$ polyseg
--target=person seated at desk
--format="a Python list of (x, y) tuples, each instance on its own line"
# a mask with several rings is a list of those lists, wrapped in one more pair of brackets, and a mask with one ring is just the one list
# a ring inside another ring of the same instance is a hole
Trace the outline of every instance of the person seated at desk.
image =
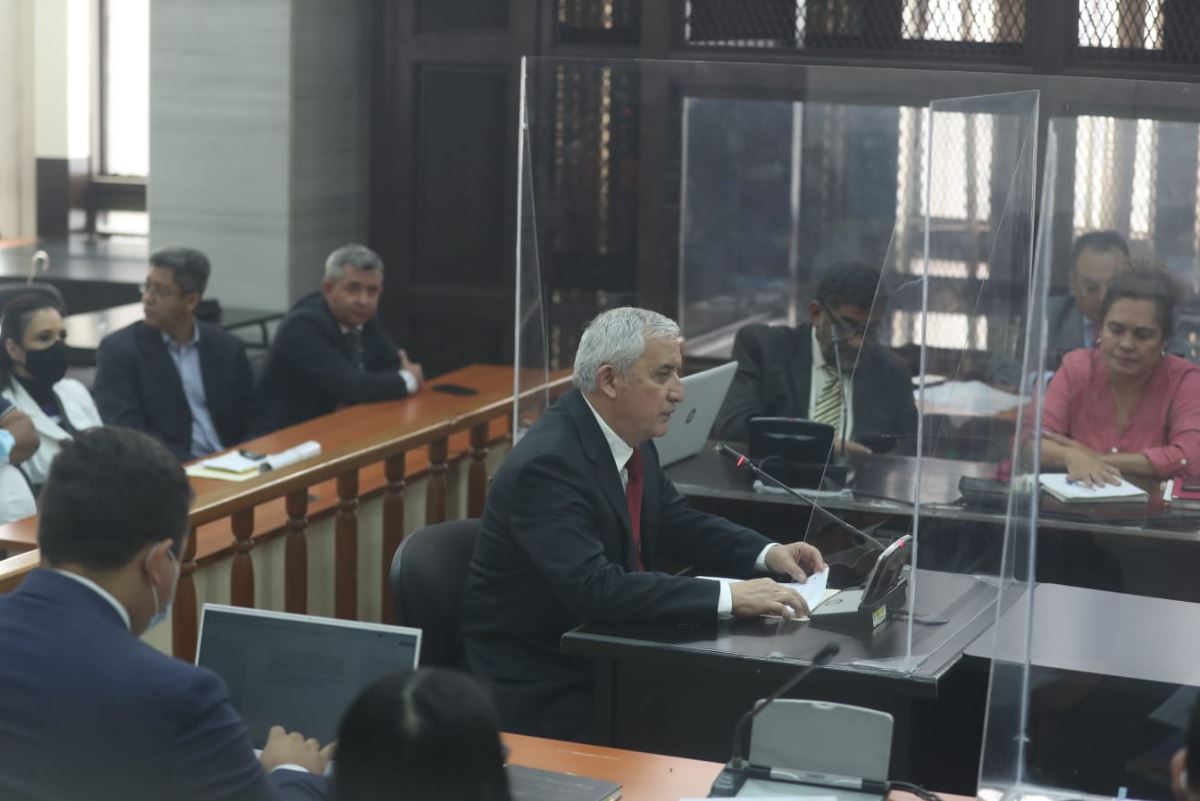
[(383, 282), (383, 264), (378, 255), (364, 246), (351, 243), (332, 252), (326, 262), (322, 291), (299, 300), (279, 326), (260, 383), (264, 416), (255, 427), (256, 433), (270, 432), (332, 412), (341, 406), (402, 398), (418, 391), (424, 380), (421, 365), (410, 361), (404, 349), (398, 349), (385, 332), (376, 315)]
[(1129, 248), (1124, 239), (1116, 231), (1090, 231), (1075, 239), (1072, 254), (1069, 294), (1050, 298), (1046, 303), (1048, 369), (1055, 369), (1065, 353), (1080, 348), (1091, 348), (1098, 342), (1103, 303), (1109, 286), (1117, 275), (1128, 271), (1131, 265)]
[(339, 726), (333, 781), (334, 797), (341, 801), (441, 801), (454, 798), (466, 801), (511, 801), (496, 713), (484, 690), (467, 675), (446, 669), (425, 668), (383, 677), (362, 691), (348, 708)]
[(30, 418), (6, 399), (0, 397), (0, 461), (0, 506), (0, 525), (36, 514), (36, 503), (29, 484), (18, 467), (39, 449), (39, 438)]
[(22, 471), (36, 492), (45, 481), (52, 461), (64, 443), (83, 430), (104, 424), (88, 389), (77, 380), (64, 377), (67, 369), (66, 331), (60, 307), (54, 298), (39, 292), (17, 297), (6, 305), (0, 318), (0, 341), (4, 345), (0, 357), (0, 395), (29, 417), (39, 436), (39, 446), (36, 452), (20, 466)]
[(1176, 292), (1172, 280), (1161, 271), (1121, 273), (1111, 282), (1101, 307), (1098, 347), (1068, 352), (1046, 391), (1043, 413), (1042, 468), (1064, 469), (1072, 479), (1091, 484), (1116, 483), (1119, 476), (1156, 479), (1200, 474), (1200, 368), (1184, 359), (1165, 353), (1166, 333), (1172, 330)]
[(42, 493), (37, 535), (43, 566), (32, 571), (15, 591), (0, 597), (0, 721), (0, 799), (87, 799), (95, 801), (311, 799), (324, 797), (325, 779), (304, 771), (322, 772), (330, 755), (299, 735), (274, 728), (259, 760), (221, 682), (213, 673), (155, 650), (138, 638), (168, 616), (180, 576), (179, 558), (189, 526), (190, 486), (178, 462), (160, 443), (139, 432), (115, 427), (86, 430), (62, 445)]
[(727, 584), (661, 572), (667, 562), (693, 565), (702, 574), (736, 577), (776, 574), (799, 580), (825, 567), (819, 551), (803, 542), (782, 545), (717, 516), (694, 511), (662, 472), (652, 438), (664, 435), (673, 412), (683, 398), (679, 327), (653, 311), (624, 307), (600, 314), (584, 330), (574, 362), (574, 388), (550, 407), (513, 448), (496, 475), (487, 502), (462, 601), (462, 625), (471, 673), (488, 681), (506, 731), (585, 741), (592, 737), (594, 671), (589, 660), (559, 654), (559, 639), (568, 629), (586, 622), (713, 622), (721, 615), (807, 614), (804, 602), (797, 592), (767, 577)]
[(182, 461), (204, 456), (244, 440), (253, 410), (253, 377), (242, 340), (217, 326), (198, 321), (195, 314), (211, 275), (209, 260), (201, 251), (175, 246), (154, 252), (142, 296), (144, 319), (106, 336), (98, 348), (94, 397), (105, 423), (138, 429), (158, 438)]
[(899, 357), (867, 338), (871, 313), (881, 275), (874, 269), (863, 264), (844, 263), (833, 265), (818, 281), (816, 296), (808, 305), (811, 323), (796, 328), (756, 324), (743, 327), (735, 336), (732, 357), (739, 365), (713, 429), (714, 437), (745, 442), (751, 417), (788, 417), (809, 419), (835, 426), (839, 440), (845, 423), (847, 452), (890, 451), (900, 437), (915, 436), (917, 419), (910, 373)]

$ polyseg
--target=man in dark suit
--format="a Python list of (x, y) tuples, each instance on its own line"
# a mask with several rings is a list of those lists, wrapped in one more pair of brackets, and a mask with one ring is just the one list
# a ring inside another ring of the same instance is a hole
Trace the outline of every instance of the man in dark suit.
[(379, 256), (365, 246), (353, 244), (336, 249), (327, 259), (322, 291), (300, 299), (280, 325), (273, 343), (260, 384), (264, 415), (254, 429), (259, 433), (280, 429), (332, 412), (341, 406), (402, 398), (417, 391), (425, 379), (420, 365), (410, 361), (404, 349), (398, 349), (375, 317), (383, 282), (383, 265)]
[(1116, 275), (1131, 268), (1129, 248), (1124, 239), (1115, 231), (1090, 231), (1076, 239), (1072, 252), (1070, 294), (1049, 298), (1046, 305), (1047, 321), (1047, 369), (1056, 369), (1064, 354), (1075, 349), (1092, 347), (1097, 340), (1101, 308), (1108, 286)]
[(220, 680), (214, 674), (156, 651), (138, 637), (169, 613), (179, 576), (179, 553), (188, 528), (189, 484), (178, 462), (158, 443), (140, 432), (119, 428), (92, 428), (63, 444), (43, 489), (38, 538), (43, 563), (14, 592), (0, 597), (0, 721), (0, 799), (87, 799), (97, 801), (311, 799), (324, 797), (324, 770), (331, 751), (275, 727), (259, 760)]
[(180, 460), (194, 459), (243, 441), (253, 413), (253, 378), (242, 340), (219, 327), (197, 320), (195, 314), (210, 276), (210, 264), (203, 252), (174, 246), (152, 254), (149, 273), (143, 289), (144, 319), (105, 337), (97, 353), (97, 369), (93, 394), (104, 422), (134, 428), (158, 437)]
[(719, 615), (806, 614), (804, 600), (790, 588), (764, 577), (727, 585), (660, 572), (668, 562), (694, 565), (701, 573), (732, 577), (784, 575), (800, 581), (825, 566), (818, 551), (805, 543), (776, 544), (756, 532), (692, 509), (662, 472), (652, 438), (665, 434), (672, 411), (683, 398), (679, 328), (665, 317), (642, 309), (618, 308), (596, 317), (583, 334), (575, 360), (575, 388), (552, 406), (518, 442), (494, 478), (464, 593), (461, 617), (471, 673), (489, 681), (505, 730), (585, 741), (591, 737), (593, 672), (589, 661), (559, 653), (558, 640), (565, 631), (584, 622), (639, 621), (714, 622)]
[(832, 266), (818, 281), (816, 298), (809, 302), (810, 323), (794, 329), (784, 326), (749, 325), (737, 331), (732, 355), (739, 367), (714, 426), (714, 437), (746, 442), (749, 419), (756, 417), (794, 417), (829, 423), (840, 433), (845, 423), (848, 452), (889, 451), (901, 437), (915, 436), (917, 419), (910, 373), (898, 356), (868, 339), (871, 311), (880, 277), (877, 271), (866, 265), (843, 263)]

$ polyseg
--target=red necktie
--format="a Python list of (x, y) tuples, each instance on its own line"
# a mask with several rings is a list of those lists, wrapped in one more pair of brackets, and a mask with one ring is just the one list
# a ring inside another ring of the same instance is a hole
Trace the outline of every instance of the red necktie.
[(630, 520), (635, 560), (639, 571), (644, 570), (641, 552), (641, 545), (640, 522), (644, 481), (642, 457), (640, 452), (636, 447), (626, 466), (628, 479), (626, 491), (629, 516)]

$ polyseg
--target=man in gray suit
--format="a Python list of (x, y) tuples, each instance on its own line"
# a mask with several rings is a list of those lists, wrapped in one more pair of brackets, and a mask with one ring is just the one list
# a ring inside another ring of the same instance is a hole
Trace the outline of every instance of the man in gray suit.
[(1065, 353), (1081, 347), (1093, 347), (1099, 332), (1101, 306), (1109, 284), (1117, 274), (1129, 269), (1131, 264), (1128, 246), (1123, 238), (1115, 231), (1094, 231), (1083, 234), (1076, 240), (1072, 252), (1070, 294), (1051, 298), (1047, 303), (1048, 334), (1047, 347), (1047, 368), (1055, 369)]

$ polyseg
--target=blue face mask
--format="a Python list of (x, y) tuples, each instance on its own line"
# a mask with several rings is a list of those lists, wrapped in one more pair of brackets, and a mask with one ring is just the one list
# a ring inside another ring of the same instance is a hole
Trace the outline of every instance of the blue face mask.
[(160, 600), (157, 589), (152, 582), (150, 586), (155, 602), (155, 611), (148, 623), (146, 630), (147, 632), (153, 629), (167, 619), (170, 614), (178, 581), (178, 562), (173, 552), (169, 548), (168, 553), (171, 557), (172, 561), (176, 566), (176, 580), (171, 590), (170, 597), (164, 604), (160, 606)]

